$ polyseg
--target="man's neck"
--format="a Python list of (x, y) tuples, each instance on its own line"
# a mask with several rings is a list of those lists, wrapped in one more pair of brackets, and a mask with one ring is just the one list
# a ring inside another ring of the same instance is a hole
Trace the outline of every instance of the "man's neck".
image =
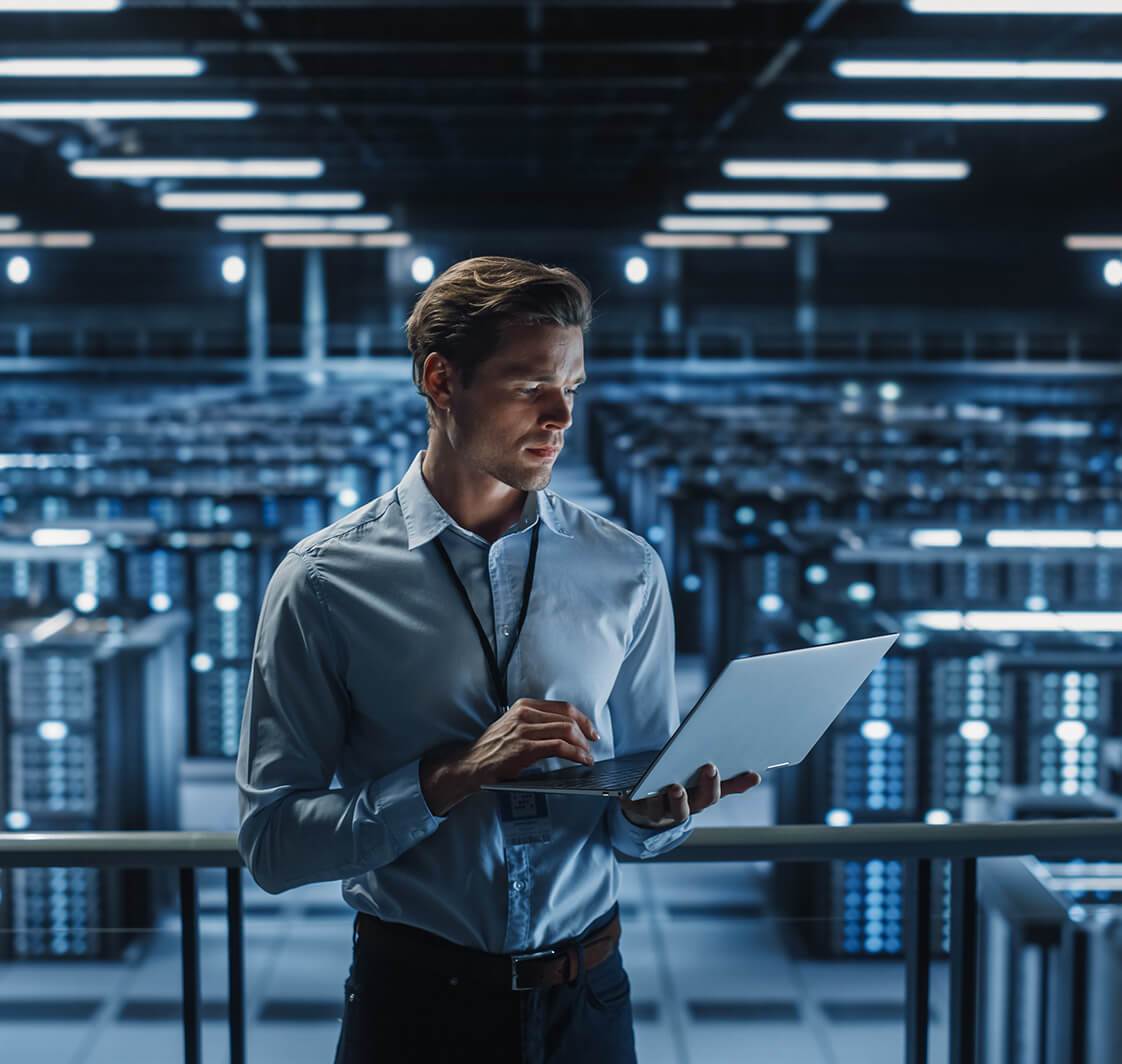
[(504, 531), (518, 520), (525, 505), (527, 493), (513, 488), (482, 472), (465, 467), (445, 439), (433, 433), (423, 459), (421, 470), (422, 476), (432, 495), (444, 510), (463, 528), (476, 533), (489, 542), (494, 542)]

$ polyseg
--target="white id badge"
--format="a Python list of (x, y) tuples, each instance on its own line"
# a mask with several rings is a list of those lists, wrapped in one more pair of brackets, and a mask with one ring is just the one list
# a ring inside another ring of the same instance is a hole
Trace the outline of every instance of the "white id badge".
[(499, 801), (499, 809), (504, 839), (506, 846), (546, 842), (551, 838), (551, 823), (547, 795), (543, 793), (522, 791), (496, 791)]

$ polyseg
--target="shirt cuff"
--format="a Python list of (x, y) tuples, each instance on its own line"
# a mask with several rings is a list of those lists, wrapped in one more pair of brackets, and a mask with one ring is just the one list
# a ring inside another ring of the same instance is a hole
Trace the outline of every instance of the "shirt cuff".
[(356, 812), (360, 821), (380, 823), (393, 841), (397, 855), (404, 852), (433, 833), (447, 818), (434, 815), (428, 807), (421, 788), (419, 766), (419, 758), (380, 778), (369, 782), (361, 791)]
[(618, 803), (614, 802), (611, 814), (615, 821), (612, 833), (614, 847), (627, 855), (642, 858), (653, 857), (672, 849), (687, 838), (693, 831), (692, 815), (687, 817), (682, 823), (663, 829), (650, 829), (637, 826), (627, 819)]

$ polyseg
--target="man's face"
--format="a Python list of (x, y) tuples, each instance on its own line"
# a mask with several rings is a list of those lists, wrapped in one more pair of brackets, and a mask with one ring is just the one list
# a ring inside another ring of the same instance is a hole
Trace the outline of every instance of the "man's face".
[(583, 339), (581, 328), (550, 325), (513, 325), (506, 328), (497, 352), (476, 368), (468, 389), (455, 374), (450, 406), (443, 427), (459, 459), (468, 466), (520, 491), (540, 490), (549, 484), (554, 462), (562, 449), (564, 433), (571, 424), (574, 394), (584, 380)]

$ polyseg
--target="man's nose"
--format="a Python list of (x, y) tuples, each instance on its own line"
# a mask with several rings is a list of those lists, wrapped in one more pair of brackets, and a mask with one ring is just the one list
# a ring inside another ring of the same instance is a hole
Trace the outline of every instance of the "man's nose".
[(560, 395), (548, 408), (543, 415), (543, 425), (563, 429), (567, 428), (572, 423), (572, 415), (568, 402)]

